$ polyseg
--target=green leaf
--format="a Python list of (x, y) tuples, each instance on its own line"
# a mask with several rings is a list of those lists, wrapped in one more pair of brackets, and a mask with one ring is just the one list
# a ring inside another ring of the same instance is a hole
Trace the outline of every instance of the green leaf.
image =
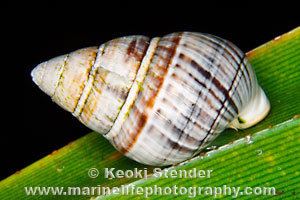
[[(182, 186), (217, 186), (226, 185), (243, 187), (250, 186), (272, 186), (276, 188), (277, 198), (299, 198), (300, 178), (299, 148), (300, 144), (299, 129), (300, 99), (300, 27), (251, 51), (247, 55), (256, 72), (260, 84), (265, 91), (271, 102), (271, 111), (267, 118), (254, 127), (241, 131), (226, 130), (211, 144), (221, 148), (204, 154), (172, 169), (208, 169), (213, 170), (212, 177), (204, 179), (158, 178), (153, 178), (139, 180), (126, 178), (108, 180), (104, 176), (104, 168), (129, 169), (147, 169), (150, 174), (154, 167), (145, 166), (135, 162), (121, 155), (102, 137), (97, 133), (90, 133), (60, 149), (0, 182), (0, 199), (53, 199), (54, 195), (42, 196), (27, 196), (23, 187), (34, 186), (94, 187), (99, 186), (117, 187), (130, 183), (142, 187), (154, 185), (163, 186), (171, 186), (176, 184)], [(70, 196), (62, 195), (58, 199), (87, 199), (93, 195)], [(98, 178), (89, 178), (88, 173), (90, 168), (96, 168), (99, 172)], [(107, 196), (104, 198), (122, 198), (117, 196)], [(174, 196), (164, 196), (164, 198), (174, 198)], [(248, 135), (252, 135), (250, 143)], [(186, 195), (178, 198), (187, 198)], [(127, 196), (130, 198), (139, 196)]]
[[(157, 186), (162, 188), (178, 186), (178, 194), (181, 187), (202, 187), (202, 191), (206, 187), (224, 187), (225, 184), (228, 187), (241, 187), (241, 193), (247, 187), (274, 187), (274, 196), (279, 199), (287, 198), (296, 199), (296, 195), (300, 198), (300, 158), (299, 160), (300, 151), (299, 147), (300, 143), (300, 119), (294, 119), (258, 133), (254, 134), (251, 139), (245, 138), (236, 141), (229, 145), (224, 146), (218, 150), (212, 151), (203, 156), (199, 156), (190, 161), (169, 169), (167, 175), (171, 177), (171, 171), (175, 170), (179, 173), (181, 169), (187, 171), (195, 169), (200, 170), (213, 170), (210, 174), (210, 178), (165, 178), (166, 177), (159, 178), (153, 177), (137, 181), (131, 184), (137, 188), (139, 187), (144, 188)], [(205, 195), (204, 190), (203, 193), (198, 194), (197, 199), (211, 197), (225, 197), (220, 194), (213, 196)], [(195, 197), (192, 192), (184, 195), (177, 195), (177, 199), (186, 199), (189, 197)], [(105, 199), (117, 199), (121, 196), (114, 195), (105, 197)], [(122, 196), (122, 199), (131, 199), (139, 195)], [(149, 197), (160, 197), (153, 192), (152, 196), (149, 193)], [(164, 196), (164, 198), (174, 198), (174, 194), (169, 196)], [(236, 196), (233, 194), (226, 196), (230, 198)], [(248, 197), (256, 198), (253, 194)]]

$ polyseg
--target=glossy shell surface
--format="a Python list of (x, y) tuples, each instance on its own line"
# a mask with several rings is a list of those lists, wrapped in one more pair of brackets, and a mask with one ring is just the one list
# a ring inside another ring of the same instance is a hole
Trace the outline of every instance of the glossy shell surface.
[[(170, 34), (163, 37), (150, 39), (143, 36), (134, 36), (124, 37), (112, 40), (100, 46), (82, 49), (69, 54), (52, 59), (37, 66), (32, 72), (33, 81), (58, 104), (66, 110), (70, 112), (88, 127), (102, 134), (121, 152), (127, 156), (139, 162), (152, 165), (168, 165), (178, 163), (190, 158), (206, 146), (226, 128), (246, 128), (258, 122), (266, 116), (270, 108), (269, 103), (264, 93), (258, 84), (254, 72), (245, 55), (234, 45), (230, 42), (215, 36), (199, 33), (183, 32)], [(242, 123), (238, 118), (244, 119)]]

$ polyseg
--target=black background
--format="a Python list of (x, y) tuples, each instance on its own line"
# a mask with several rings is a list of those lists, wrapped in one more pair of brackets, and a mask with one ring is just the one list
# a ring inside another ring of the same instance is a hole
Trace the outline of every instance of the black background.
[(53, 57), (70, 52), (83, 47), (99, 45), (108, 40), (121, 36), (136, 34), (140, 34), (152, 37), (178, 31), (193, 31), (210, 33), (229, 40), (246, 52), (298, 26), (300, 22), (296, 4), (286, 8), (281, 6), (277, 8), (263, 7), (259, 4), (250, 3), (243, 5), (221, 5), (213, 2), (200, 5), (186, 1), (176, 2), (165, 4), (152, 2), (122, 3), (117, 1), (104, 3), (99, 1), (98, 4), (87, 2), (76, 3), (72, 2), (66, 3), (36, 3), (31, 5), (14, 3), (2, 7), (8, 11), (2, 18), (4, 22), (2, 28), (5, 35), (2, 47), (5, 52), (2, 56), (1, 67), (2, 85), (1, 99), (8, 102), (2, 103), (1, 143), (0, 180), (21, 169), (55, 150), (92, 131), (85, 127), (71, 115), (54, 104), (48, 96), (38, 89), (31, 80), (30, 71), (38, 64)]

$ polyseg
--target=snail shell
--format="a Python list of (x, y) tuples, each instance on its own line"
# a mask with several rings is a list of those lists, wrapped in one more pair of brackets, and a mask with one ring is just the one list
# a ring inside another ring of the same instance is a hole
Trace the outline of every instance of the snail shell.
[(206, 146), (225, 129), (229, 127), (239, 129), (250, 127), (264, 118), (270, 109), (270, 104), (265, 94), (258, 84), (255, 74), (246, 57), (237, 47), (230, 42), (215, 36), (199, 33), (183, 32), (170, 34), (163, 37), (150, 39), (143, 36), (134, 36), (124, 37), (112, 40), (98, 47), (85, 48), (50, 60), (40, 64), (32, 71), (33, 81), (59, 105), (66, 110), (70, 112), (89, 128), (100, 133), (110, 141), (118, 150), (134, 160), (145, 164), (162, 166), (178, 163), (190, 158)]

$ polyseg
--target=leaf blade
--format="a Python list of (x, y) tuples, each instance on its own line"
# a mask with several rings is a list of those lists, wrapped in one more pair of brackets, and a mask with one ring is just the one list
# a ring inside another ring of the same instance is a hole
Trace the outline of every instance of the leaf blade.
[[(120, 179), (108, 180), (103, 177), (103, 168), (108, 167), (115, 167), (119, 169), (134, 169), (132, 168), (145, 169), (151, 171), (154, 167), (145, 166), (128, 159), (116, 152), (112, 146), (102, 137), (97, 133), (90, 133), (46, 157), (38, 161), (0, 182), (0, 199), (13, 199), (17, 198), (21, 199), (25, 197), (24, 186), (76, 186), (80, 187), (102, 185), (111, 187), (118, 186), (135, 181), (137, 179)], [(256, 72), (260, 84), (266, 92), (271, 101), (271, 112), (267, 118), (261, 123), (254, 127), (243, 131), (236, 132), (232, 130), (227, 130), (219, 137), (215, 141), (212, 145), (221, 146), (229, 143), (233, 141), (266, 129), (272, 129), (271, 127), (288, 120), (300, 113), (300, 92), (298, 91), (300, 87), (300, 54), (300, 28), (298, 27), (289, 33), (285, 34), (279, 38), (257, 48), (247, 54), (248, 57)], [(97, 178), (93, 179), (89, 177), (87, 173), (90, 168), (97, 168), (100, 174)], [(53, 196), (27, 196), (28, 199), (53, 199)], [(71, 199), (75, 196), (60, 196), (60, 199)], [(77, 199), (85, 199), (90, 196), (76, 196)], [(288, 183), (297, 185), (295, 179)], [(298, 122), (297, 118), (293, 123)], [(240, 181), (237, 177), (235, 181)], [(288, 159), (286, 165), (288, 168)], [(215, 163), (211, 161), (211, 164)]]

